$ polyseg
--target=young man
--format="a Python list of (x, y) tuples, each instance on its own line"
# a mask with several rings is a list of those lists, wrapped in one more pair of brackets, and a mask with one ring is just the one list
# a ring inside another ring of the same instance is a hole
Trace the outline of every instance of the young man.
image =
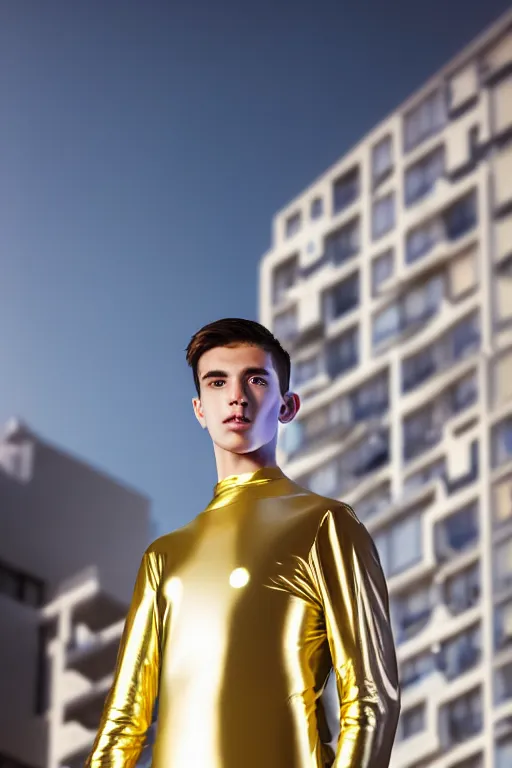
[[(206, 326), (193, 337), (186, 351), (198, 394), (192, 402), (196, 418), (212, 439), (218, 474), (212, 501), (192, 523), (155, 541), (144, 554), (120, 646), (113, 686), (107, 699), (97, 738), (86, 766), (90, 768), (132, 768), (137, 764), (158, 696), (158, 722), (152, 768), (387, 768), (401, 706), (396, 660), (389, 618), (387, 589), (373, 541), (348, 505), (312, 493), (289, 480), (276, 465), (277, 423), (288, 424), (299, 411), (299, 397), (289, 391), (290, 358), (270, 332), (252, 320), (224, 319)], [(332, 669), (337, 677), (339, 738), (333, 752), (322, 694)]]

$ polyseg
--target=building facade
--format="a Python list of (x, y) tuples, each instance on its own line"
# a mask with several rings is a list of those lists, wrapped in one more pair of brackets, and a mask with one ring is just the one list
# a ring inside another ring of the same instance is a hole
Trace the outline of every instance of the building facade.
[(512, 16), (510, 12), (465, 50), (273, 219), (272, 249), (262, 258), (260, 273), (260, 320), (281, 339), (292, 356), (293, 386), (303, 400), (297, 419), (281, 431), (280, 461), (287, 474), (318, 493), (350, 502), (375, 539), (387, 577), (402, 687), (402, 712), (392, 761), (393, 768), (504, 768), (512, 765)]
[(114, 665), (121, 632), (139, 561), (150, 537), (150, 512), (147, 498), (44, 441), (19, 422), (10, 423), (0, 441), (0, 681), (0, 768), (59, 768), (82, 765), (95, 734)]

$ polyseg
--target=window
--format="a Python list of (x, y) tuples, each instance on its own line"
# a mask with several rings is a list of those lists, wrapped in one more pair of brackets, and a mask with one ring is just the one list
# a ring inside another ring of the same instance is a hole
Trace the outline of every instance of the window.
[(435, 345), (430, 345), (419, 352), (405, 359), (402, 364), (402, 386), (403, 392), (407, 392), (412, 391), (433, 375), (436, 371), (437, 366), (436, 364)]
[(387, 374), (378, 376), (358, 388), (352, 392), (350, 398), (352, 403), (353, 417), (355, 421), (360, 421), (382, 415), (387, 410), (389, 403), (388, 378)]
[(476, 195), (473, 191), (472, 193), (458, 201), (446, 211), (444, 216), (446, 233), (447, 238), (453, 241), (465, 235), (475, 227), (477, 222), (477, 216)]
[(407, 660), (401, 665), (400, 672), (400, 680), (402, 688), (406, 688), (411, 686), (428, 676), (436, 670), (436, 661), (435, 657), (430, 651), (426, 651)]
[(443, 233), (440, 223), (436, 220), (432, 220), (416, 228), (408, 233), (406, 241), (406, 263), (411, 264), (423, 257), (442, 239)]
[(482, 730), (482, 701), (480, 687), (470, 692), (459, 697), (447, 705), (445, 709), (445, 716), (443, 719), (446, 727), (448, 740), (450, 744), (459, 743), (474, 736)]
[(438, 663), (446, 678), (451, 681), (477, 665), (481, 656), (481, 633), (479, 625), (475, 625), (468, 630), (446, 641), (442, 645)]
[(495, 547), (493, 560), (494, 564), (495, 580), (496, 589), (500, 590), (507, 588), (512, 585), (512, 538), (509, 538)]
[(389, 462), (390, 455), (389, 446), (389, 435), (387, 431), (374, 431), (342, 454), (338, 458), (339, 476), (339, 482), (338, 493), (347, 493), (359, 483), (362, 477), (378, 469)]
[[(357, 480), (375, 471), (389, 463), (390, 458), (389, 437), (389, 433), (385, 430), (372, 432), (350, 451), (342, 455), (342, 464), (346, 472), (350, 485), (352, 480)], [(348, 492), (347, 488), (343, 489)]]
[(443, 554), (448, 558), (452, 557), (455, 553), (462, 551), (477, 541), (479, 532), (478, 507), (476, 503), (472, 503), (454, 513), (436, 525), (436, 530), (437, 547), (438, 554)]
[(302, 220), (300, 212), (289, 217), (286, 221), (286, 237), (290, 238), (299, 232), (301, 228)]
[(42, 580), (16, 570), (5, 564), (0, 563), (0, 594), (17, 601), (33, 607), (39, 607), (43, 604), (44, 596), (44, 585)]
[(357, 254), (360, 246), (360, 232), (359, 219), (356, 219), (327, 236), (325, 240), (325, 259), (336, 265), (341, 265)]
[(358, 362), (358, 330), (357, 327), (333, 339), (328, 341), (326, 349), (326, 357), (327, 371), (330, 378), (334, 378), (356, 366)]
[(439, 443), (442, 437), (444, 421), (448, 415), (443, 407), (442, 401), (434, 401), (425, 406), (405, 419), (403, 427), (403, 438), (404, 460), (409, 461), (419, 456)]
[(391, 603), (391, 610), (392, 622), (395, 633), (399, 642), (403, 642), (415, 636), (425, 627), (429, 620), (432, 608), (432, 601), (430, 589), (427, 585), (422, 585), (393, 599)]
[(447, 115), (445, 95), (443, 89), (440, 88), (431, 94), (416, 107), (406, 114), (404, 123), (405, 145), (405, 150), (409, 151), (431, 136), (435, 134), (443, 128), (445, 124)]
[(382, 284), (392, 277), (394, 270), (394, 253), (393, 249), (389, 249), (374, 259), (372, 263), (372, 288), (374, 293), (378, 292)]
[(425, 197), (428, 193), (432, 191), (438, 179), (442, 177), (444, 173), (444, 148), (441, 147), (429, 154), (424, 158), (407, 169), (405, 176), (405, 204), (409, 206)]
[(355, 168), (337, 179), (334, 183), (333, 188), (333, 210), (334, 214), (341, 212), (355, 201), (359, 194), (360, 181), (359, 178), (359, 168)]
[(315, 220), (319, 218), (323, 215), (323, 199), (317, 196), (311, 203), (310, 215), (312, 220)]
[(508, 522), (512, 519), (512, 481), (509, 475), (505, 480), (494, 486), (493, 491), (493, 503), (494, 510), (493, 518), (495, 527), (499, 527)]
[(324, 316), (327, 323), (335, 321), (358, 306), (359, 300), (359, 273), (356, 273), (349, 278), (340, 282), (333, 287), (327, 290), (324, 296)]
[(293, 386), (299, 386), (308, 382), (320, 373), (320, 358), (318, 354), (313, 356), (296, 362), (293, 368)]
[(294, 286), (297, 280), (298, 274), (298, 256), (294, 255), (275, 268), (273, 276), (273, 301), (277, 304), (284, 298), (288, 290)]
[(465, 318), (456, 325), (451, 333), (450, 345), (454, 361), (458, 361), (477, 350), (480, 345), (480, 328), (479, 315), (475, 313)]
[(405, 570), (420, 561), (422, 557), (422, 539), (421, 516), (419, 512), (408, 516), (386, 530), (373, 537), (381, 559), (381, 564), (385, 575), (389, 577)]
[(375, 241), (394, 228), (395, 222), (395, 196), (393, 192), (383, 197), (373, 203), (372, 220), (372, 236)]
[(456, 382), (451, 391), (451, 409), (454, 414), (458, 413), (469, 407), (475, 403), (478, 397), (478, 387), (476, 375), (474, 372)]
[(416, 458), (439, 443), (442, 437), (442, 420), (440, 411), (436, 410), (434, 404), (430, 403), (405, 419), (403, 426), (403, 449), (405, 461), (410, 461)]
[(495, 689), (495, 703), (498, 705), (503, 703), (512, 699), (512, 663), (509, 663), (502, 666), (495, 671), (494, 687)]
[(425, 705), (422, 703), (411, 708), (403, 712), (400, 723), (400, 735), (402, 741), (412, 737), (425, 730)]
[(493, 452), (494, 466), (497, 467), (509, 461), (512, 456), (512, 418), (507, 418), (496, 426), (493, 430)]
[(274, 333), (279, 339), (286, 340), (290, 340), (297, 334), (297, 311), (295, 306), (289, 309), (276, 315), (274, 321)]
[(387, 176), (392, 169), (393, 165), (393, 153), (392, 140), (391, 136), (387, 136), (376, 145), (374, 147), (372, 151), (372, 172), (374, 183), (378, 184), (382, 180)]
[(493, 392), (493, 400), (495, 404), (503, 404), (512, 399), (512, 348), (509, 349), (503, 353), (494, 361), (492, 374)]
[(426, 321), (438, 311), (444, 296), (444, 279), (441, 274), (433, 277), (421, 286), (415, 287), (397, 301), (380, 312), (374, 317), (373, 328), (373, 344), (377, 345), (389, 339)]
[(477, 604), (480, 598), (480, 575), (479, 564), (477, 563), (470, 567), (458, 572), (454, 575), (448, 578), (445, 583), (445, 600), (448, 608), (454, 614), (458, 614), (467, 610)]

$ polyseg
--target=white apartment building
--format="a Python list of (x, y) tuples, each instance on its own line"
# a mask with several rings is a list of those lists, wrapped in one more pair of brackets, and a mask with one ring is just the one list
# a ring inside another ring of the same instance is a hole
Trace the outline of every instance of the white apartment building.
[(59, 768), (83, 765), (96, 731), (114, 665), (121, 631), (141, 556), (151, 537), (148, 499), (41, 439), (21, 423), (14, 421), (6, 426), (0, 445), (0, 768)]
[(281, 464), (289, 475), (316, 492), (347, 501), (372, 533), (387, 577), (402, 686), (402, 712), (392, 761), (393, 768), (512, 768), (512, 16), (510, 12), (465, 50), (273, 219), (272, 249), (262, 258), (260, 274), (260, 320), (283, 341), (292, 356), (295, 388), (304, 401), (297, 420), (283, 429), (280, 440)]

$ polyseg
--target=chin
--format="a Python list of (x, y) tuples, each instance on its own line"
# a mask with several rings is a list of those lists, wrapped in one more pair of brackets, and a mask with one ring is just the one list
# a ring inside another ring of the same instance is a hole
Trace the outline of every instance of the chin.
[(266, 444), (260, 441), (255, 442), (249, 435), (246, 436), (242, 434), (234, 434), (231, 440), (224, 440), (216, 442), (217, 447), (225, 451), (236, 454), (243, 455), (256, 452)]

